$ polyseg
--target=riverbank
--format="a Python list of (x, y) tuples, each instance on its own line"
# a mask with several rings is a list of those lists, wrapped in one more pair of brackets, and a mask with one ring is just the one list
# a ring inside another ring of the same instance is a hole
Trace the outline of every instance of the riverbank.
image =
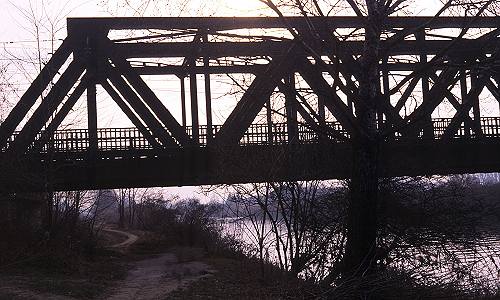
[(0, 299), (97, 299), (107, 290), (109, 285), (124, 279), (129, 268), (129, 262), (128, 258), (118, 253), (102, 249), (95, 253), (91, 259), (84, 258), (61, 254), (51, 254), (45, 253), (37, 257), (33, 257), (28, 260), (17, 262), (1, 268), (0, 275)]
[[(313, 283), (298, 279), (269, 264), (262, 265), (256, 260), (231, 251), (211, 253), (200, 247), (172, 246), (172, 242), (155, 233), (133, 230), (121, 230), (114, 227), (108, 227), (100, 233), (99, 245), (91, 256), (85, 257), (75, 256), (70, 253), (46, 253), (26, 261), (22, 261), (0, 268), (0, 299), (44, 299), (55, 300), (82, 299), (272, 299), (346, 299), (359, 298), (355, 287), (361, 283), (348, 282), (336, 287), (321, 287)], [(391, 276), (376, 278), (372, 291), (372, 299), (457, 299), (456, 290), (430, 287), (416, 286), (407, 277), (390, 274)], [(479, 295), (470, 299), (497, 299), (494, 297), (486, 298)]]
[(175, 291), (170, 295), (168, 299), (180, 300), (183, 299), (321, 299), (317, 289), (314, 285), (292, 277), (284, 273), (276, 271), (269, 271), (263, 278), (260, 273), (260, 265), (254, 261), (248, 260), (240, 260), (229, 258), (211, 257), (204, 260), (218, 271), (211, 276), (194, 282), (187, 287)]
[(59, 300), (82, 299), (226, 299), (234, 298), (245, 299), (263, 299), (302, 298), (304, 284), (299, 280), (274, 272), (267, 272), (268, 276), (264, 281), (260, 274), (260, 263), (247, 259), (208, 255), (203, 249), (192, 247), (174, 247), (164, 248), (152, 234), (135, 235), (137, 232), (128, 232), (111, 227), (101, 232), (100, 245), (90, 260), (60, 255), (42, 255), (27, 261), (21, 261), (11, 265), (2, 267), (0, 274), (0, 299), (40, 299)]

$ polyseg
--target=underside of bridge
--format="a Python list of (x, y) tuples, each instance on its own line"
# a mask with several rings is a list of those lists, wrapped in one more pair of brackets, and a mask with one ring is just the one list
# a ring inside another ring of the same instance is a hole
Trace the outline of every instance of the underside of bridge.
[[(354, 104), (358, 102), (359, 55), (364, 47), (363, 39), (352, 33), (364, 27), (364, 19), (355, 17), (287, 18), (123, 18), (69, 19), (67, 37), (0, 127), (0, 140), (2, 173), (0, 184), (6, 189), (51, 189), (58, 190), (190, 185), (319, 179), (349, 178), (352, 162), (351, 137), (364, 134), (358, 123)], [(382, 176), (422, 175), (500, 171), (500, 99), (499, 18), (392, 17), (387, 20), (380, 52), (383, 58), (379, 64), (382, 85), (377, 106), (379, 161)], [(97, 103), (102, 99), (113, 102), (134, 127), (128, 128), (98, 128), (100, 114)], [(76, 104), (84, 99), (86, 124), (69, 125), (65, 121), (69, 115), (77, 113)], [(166, 76), (177, 81), (174, 93), (165, 93), (157, 82)], [(214, 83), (231, 82), (232, 90), (223, 96), (217, 94)], [(218, 110), (229, 111), (219, 123), (213, 119)], [(232, 103), (222, 108), (218, 102), (223, 98)]]

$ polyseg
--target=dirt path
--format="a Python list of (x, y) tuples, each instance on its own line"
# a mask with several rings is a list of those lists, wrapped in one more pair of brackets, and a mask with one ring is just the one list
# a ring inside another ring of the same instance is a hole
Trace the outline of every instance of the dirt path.
[(128, 274), (127, 278), (112, 289), (105, 299), (115, 300), (136, 299), (161, 299), (173, 291), (186, 286), (190, 283), (206, 276), (210, 276), (213, 272), (207, 264), (201, 262), (195, 261), (183, 263), (179, 263), (175, 255), (170, 253), (165, 253), (153, 258), (150, 258), (136, 262), (134, 267)]
[(46, 293), (41, 293), (35, 292), (23, 287), (17, 285), (9, 286), (5, 286), (1, 285), (0, 288), (0, 299), (6, 299), (13, 300), (11, 299), (24, 300), (76, 300), (75, 298), (64, 296), (55, 295)]
[(136, 235), (132, 233), (106, 227), (102, 229), (104, 230), (103, 231), (114, 233), (116, 233), (120, 235), (126, 236), (127, 238), (125, 241), (109, 246), (111, 248), (125, 248), (131, 245), (137, 241), (139, 237)]
[[(128, 273), (125, 279), (117, 283), (100, 297), (101, 299), (120, 300), (136, 299), (140, 300), (157, 299), (164, 299), (170, 292), (187, 286), (192, 282), (207, 276), (211, 276), (214, 272), (209, 265), (199, 261), (180, 262), (174, 253), (165, 253), (160, 255), (150, 256), (141, 260), (133, 262), (133, 267)], [(31, 299), (40, 300), (44, 299), (53, 300), (76, 300), (75, 298), (44, 293), (38, 293), (29, 289), (14, 281), (8, 282), (0, 278), (0, 299)], [(118, 243), (119, 239), (114, 239), (115, 243), (109, 247), (124, 253), (128, 253), (128, 247), (135, 243), (140, 237), (132, 233), (107, 227), (102, 230), (121, 237), (126, 238), (126, 240)]]
[[(175, 290), (186, 286), (190, 283), (206, 276), (210, 276), (213, 272), (207, 264), (197, 261), (180, 263), (175, 255), (171, 253), (166, 253), (135, 262), (133, 267), (128, 273), (127, 277), (108, 292), (104, 299), (116, 300), (137, 299), (145, 300), (148, 299), (162, 299), (171, 292)], [(109, 246), (120, 251), (124, 251), (138, 240), (138, 236), (132, 233), (107, 227), (102, 230), (115, 234), (127, 237), (125, 241)]]

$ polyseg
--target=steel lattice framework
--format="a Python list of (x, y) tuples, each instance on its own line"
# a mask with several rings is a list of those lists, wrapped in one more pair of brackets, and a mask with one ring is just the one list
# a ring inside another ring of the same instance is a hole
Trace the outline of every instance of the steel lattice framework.
[[(363, 31), (365, 19), (354, 17), (288, 18), (86, 18), (68, 19), (68, 36), (39, 74), (0, 127), (0, 143), (3, 171), (2, 183), (15, 189), (50, 185), (54, 189), (65, 189), (186, 185), (245, 182), (344, 178), (349, 176), (351, 163), (351, 136), (362, 133), (354, 108), (358, 98), (359, 57), (364, 48)], [(421, 175), (496, 171), (500, 170), (500, 114), (484, 116), (482, 107), (488, 98), (500, 101), (499, 18), (489, 17), (468, 18), (392, 17), (387, 20), (379, 50), (381, 87), (377, 104), (382, 176)], [(213, 77), (218, 74), (248, 74), (251, 79), (223, 124), (213, 124)], [(135, 128), (97, 128), (97, 84), (102, 87), (133, 124)], [(157, 75), (176, 75), (179, 83), (181, 115), (175, 115), (164, 105), (165, 101), (146, 79)], [(62, 123), (85, 92), (89, 125), (85, 129), (59, 129)], [(436, 118), (436, 113), (443, 104), (449, 106), (447, 118)], [(199, 75), (203, 75), (203, 88), (199, 88)], [(200, 118), (201, 104), (207, 116)]]

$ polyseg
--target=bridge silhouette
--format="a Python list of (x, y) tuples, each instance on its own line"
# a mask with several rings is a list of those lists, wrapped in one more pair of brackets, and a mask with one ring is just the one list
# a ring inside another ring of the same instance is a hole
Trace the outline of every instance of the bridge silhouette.
[[(3, 171), (0, 182), (5, 190), (46, 189), (60, 190), (192, 185), (318, 179), (349, 178), (351, 170), (352, 152), (351, 137), (362, 133), (356, 117), (358, 63), (355, 58), (363, 48), (363, 42), (353, 36), (341, 41), (332, 34), (334, 30), (352, 30), (364, 27), (364, 20), (356, 17), (303, 18), (290, 16), (284, 20), (279, 18), (96, 18), (68, 19), (68, 36), (0, 126), (0, 160)], [(500, 171), (500, 115), (492, 115), (491, 111), (498, 111), (500, 72), (498, 56), (500, 18), (392, 17), (387, 20), (387, 31), (394, 33), (383, 40), (380, 50), (384, 58), (380, 63), (381, 88), (377, 114), (379, 138), (373, 142), (379, 145), (381, 176), (425, 175)], [(213, 76), (221, 74), (246, 74), (250, 84), (242, 83), (242, 93), (222, 125), (213, 123)], [(97, 128), (98, 117), (96, 85), (102, 87), (133, 124), (134, 128)], [(176, 116), (165, 106), (165, 101), (148, 81), (147, 76), (175, 76), (179, 83), (181, 114)], [(81, 98), (86, 98), (87, 127), (82, 129), (63, 128), (64, 121)], [(457, 37), (447, 37), (441, 32), (466, 27), (473, 33)], [(435, 118), (440, 109), (449, 111), (449, 118)], [(291, 28), (301, 35), (300, 40), (287, 33)], [(201, 105), (206, 116), (200, 117)]]

